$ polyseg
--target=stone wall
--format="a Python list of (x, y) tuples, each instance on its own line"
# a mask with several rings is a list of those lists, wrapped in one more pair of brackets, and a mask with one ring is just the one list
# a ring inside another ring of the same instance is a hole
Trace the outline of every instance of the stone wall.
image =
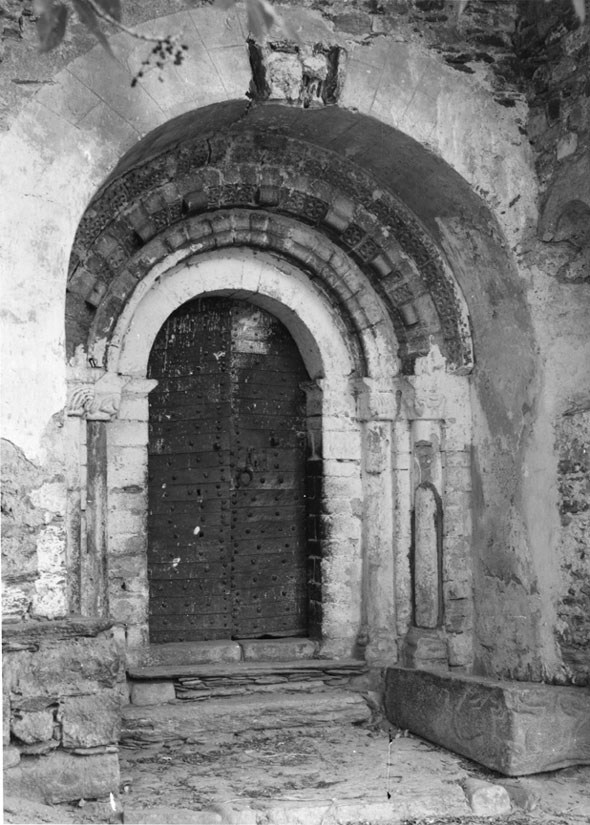
[(117, 795), (119, 787), (118, 744), (122, 703), (126, 689), (122, 657), (108, 624), (79, 619), (60, 622), (30, 621), (5, 625), (3, 632), (3, 706), (4, 794), (21, 796), (50, 804)]
[[(31, 617), (53, 618), (67, 615), (66, 586), (67, 572), (62, 550), (65, 539), (65, 486), (63, 466), (60, 454), (63, 446), (60, 442), (64, 416), (58, 414), (51, 419), (44, 441), (46, 460), (42, 465), (29, 460), (20, 448), (11, 442), (2, 439), (1, 500), (2, 574), (5, 585), (3, 597), (3, 616), (9, 620)], [(40, 580), (39, 572), (45, 574)]]
[(527, 130), (534, 152), (540, 192), (540, 215), (535, 239), (522, 257), (534, 276), (531, 302), (538, 311), (539, 336), (550, 354), (545, 362), (544, 379), (548, 425), (545, 436), (553, 455), (548, 475), (557, 464), (555, 502), (560, 516), (554, 518), (557, 605), (554, 632), (564, 663), (554, 671), (553, 680), (559, 683), (587, 684), (589, 676), (590, 652), (588, 621), (588, 600), (590, 592), (590, 560), (588, 556), (588, 410), (590, 406), (590, 377), (588, 368), (590, 324), (590, 32), (588, 3), (585, 24), (581, 24), (568, 0), (556, 0), (550, 3), (521, 2), (521, 13), (514, 40), (521, 84), (527, 96), (529, 111)]
[[(446, 495), (455, 497), (444, 523), (445, 539), (456, 547), (456, 557), (443, 572), (443, 589), (450, 606), (447, 618), (455, 667), (468, 666), (473, 658), (458, 630), (473, 626), (477, 640), (475, 666), (482, 671), (522, 679), (578, 679), (561, 657), (574, 636), (575, 612), (566, 600), (578, 597), (585, 564), (559, 514), (558, 460), (575, 452), (573, 420), (563, 415), (575, 405), (587, 410), (590, 311), (584, 264), (586, 252), (587, 100), (583, 78), (586, 34), (561, 2), (523, 6), (501, 2), (470, 2), (459, 19), (456, 4), (439, 0), (397, 0), (391, 3), (291, 3), (281, 9), (306, 41), (343, 50), (337, 81), (339, 102), (301, 97), (305, 56), (275, 49), (272, 65), (297, 69), (292, 100), (281, 83), (270, 125), (360, 165), (404, 201), (444, 252), (465, 297), (474, 331), (476, 363), (473, 379), (474, 434), (445, 449)], [(160, 127), (183, 115), (207, 124), (219, 110), (262, 125), (273, 104), (252, 105), (244, 96), (253, 81), (242, 11), (230, 15), (179, 0), (167, 4), (161, 20), (162, 4), (127, 3), (129, 21), (144, 25), (144, 32), (182, 30), (192, 39), (187, 64), (161, 83), (155, 73), (133, 90), (128, 83), (144, 57), (144, 46), (117, 35), (111, 39), (119, 61), (108, 62), (80, 25), (74, 23), (62, 48), (44, 57), (37, 54), (31, 4), (3, 0), (3, 124), (0, 181), (12, 209), (2, 216), (2, 256), (11, 279), (4, 300), (6, 432), (6, 570), (9, 617), (60, 616), (84, 603), (93, 611), (95, 593), (79, 593), (79, 576), (66, 577), (66, 567), (77, 570), (72, 536), (81, 534), (74, 513), (83, 506), (82, 488), (70, 471), (85, 464), (72, 448), (71, 428), (59, 429), (66, 398), (66, 360), (63, 333), (67, 267), (76, 232), (87, 205), (126, 153), (127, 172), (157, 153)], [(398, 482), (405, 502), (391, 531), (399, 542), (396, 576), (406, 586), (410, 483)], [(113, 581), (132, 578), (142, 566), (112, 565)], [(474, 578), (455, 575), (466, 553), (474, 560)], [(398, 608), (396, 634), (401, 636), (409, 623), (406, 603)], [(423, 294), (422, 348), (428, 337), (429, 295)], [(89, 315), (102, 296), (91, 290), (79, 305)], [(399, 478), (411, 475), (400, 437)], [(474, 591), (477, 611), (472, 617), (466, 600)], [(541, 239), (537, 238), (537, 205), (542, 206)], [(64, 478), (73, 479), (66, 511)], [(168, 206), (154, 204), (153, 219)], [(541, 186), (534, 176), (535, 152)]]

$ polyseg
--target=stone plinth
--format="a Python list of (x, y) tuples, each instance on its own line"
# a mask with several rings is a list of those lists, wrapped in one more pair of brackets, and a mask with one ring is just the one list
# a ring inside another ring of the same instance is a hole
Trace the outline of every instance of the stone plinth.
[(411, 627), (407, 634), (402, 647), (402, 657), (403, 663), (406, 667), (443, 670), (448, 670), (448, 659), (447, 640), (441, 632), (435, 629), (427, 629)]
[(507, 682), (477, 677), (392, 667), (387, 670), (386, 681), (385, 706), (388, 719), (400, 727), (509, 776), (529, 774), (580, 764), (590, 764), (590, 692), (585, 688), (556, 687), (527, 682)]

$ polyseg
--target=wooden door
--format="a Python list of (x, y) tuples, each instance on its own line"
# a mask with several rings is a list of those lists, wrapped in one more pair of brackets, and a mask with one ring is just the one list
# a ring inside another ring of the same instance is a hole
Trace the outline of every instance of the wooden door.
[(148, 557), (150, 592), (150, 640), (156, 642), (307, 634), (307, 587), (304, 484), (305, 466), (305, 409), (301, 381), (309, 380), (299, 352), (287, 330), (274, 316), (244, 301), (213, 297), (190, 301), (173, 313), (159, 332), (150, 356), (149, 375), (160, 383), (150, 395)]

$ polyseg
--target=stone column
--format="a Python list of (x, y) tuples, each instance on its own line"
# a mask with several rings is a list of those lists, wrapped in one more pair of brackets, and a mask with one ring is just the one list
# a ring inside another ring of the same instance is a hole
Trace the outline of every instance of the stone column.
[(362, 630), (365, 644), (365, 658), (371, 665), (384, 666), (397, 661), (397, 647), (394, 629), (396, 625), (394, 587), (394, 526), (393, 522), (394, 502), (392, 457), (393, 451), (393, 422), (397, 414), (396, 398), (392, 386), (387, 386), (372, 379), (361, 379), (356, 383), (357, 399), (357, 414), (362, 434), (362, 526), (363, 588)]
[(107, 577), (107, 424), (116, 417), (120, 403), (122, 389), (128, 379), (88, 365), (83, 356), (79, 356), (69, 365), (67, 419), (79, 419), (81, 424), (68, 423), (67, 430), (74, 438), (71, 451), (80, 456), (80, 466), (77, 474), (73, 467), (69, 467), (68, 558), (77, 568), (72, 578), (75, 582), (69, 587), (72, 600), (70, 609), (89, 617), (108, 617), (109, 611)]
[(441, 422), (421, 419), (413, 421), (411, 427), (414, 481), (414, 531), (413, 578), (414, 582), (413, 603), (414, 625), (424, 628), (436, 628), (442, 625), (442, 479), (441, 430)]
[(67, 576), (67, 601), (69, 613), (81, 614), (81, 595), (80, 590), (81, 582), (80, 571), (82, 544), (86, 545), (86, 510), (87, 464), (86, 421), (78, 415), (66, 415), (64, 425), (64, 434), (67, 447), (65, 454), (66, 490), (66, 554)]
[(443, 593), (442, 582), (443, 560), (443, 463), (442, 446), (446, 399), (444, 393), (445, 361), (437, 346), (433, 345), (427, 356), (417, 359), (414, 377), (408, 379), (412, 389), (406, 397), (406, 408), (410, 426), (410, 437), (412, 458), (413, 521), (412, 540), (412, 625), (406, 637), (404, 647), (404, 663), (409, 666), (422, 667), (449, 667), (446, 637), (443, 630)]
[(394, 421), (393, 430), (394, 513), (394, 556), (395, 578), (396, 634), (400, 639), (407, 633), (413, 619), (413, 600), (410, 558), (412, 542), (412, 515), (413, 499), (411, 461), (411, 445), (410, 422), (403, 416)]

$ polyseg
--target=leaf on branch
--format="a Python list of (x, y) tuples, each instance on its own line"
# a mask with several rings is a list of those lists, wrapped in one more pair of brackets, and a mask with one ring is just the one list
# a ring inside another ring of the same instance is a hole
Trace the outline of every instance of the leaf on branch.
[(267, 33), (275, 23), (281, 29), (283, 24), (281, 19), (272, 6), (267, 0), (247, 0), (247, 17), (249, 32), (253, 35), (255, 39), (263, 39)]
[(120, 0), (95, 0), (96, 5), (101, 8), (104, 12), (119, 22), (121, 19), (121, 4)]
[(111, 57), (114, 57), (106, 36), (101, 29), (95, 13), (91, 6), (84, 0), (72, 0), (73, 5), (80, 20), (97, 39)]
[(47, 52), (57, 47), (62, 41), (65, 35), (68, 11), (65, 5), (57, 0), (35, 0), (34, 9), (35, 13), (38, 17), (36, 26), (42, 52)]

